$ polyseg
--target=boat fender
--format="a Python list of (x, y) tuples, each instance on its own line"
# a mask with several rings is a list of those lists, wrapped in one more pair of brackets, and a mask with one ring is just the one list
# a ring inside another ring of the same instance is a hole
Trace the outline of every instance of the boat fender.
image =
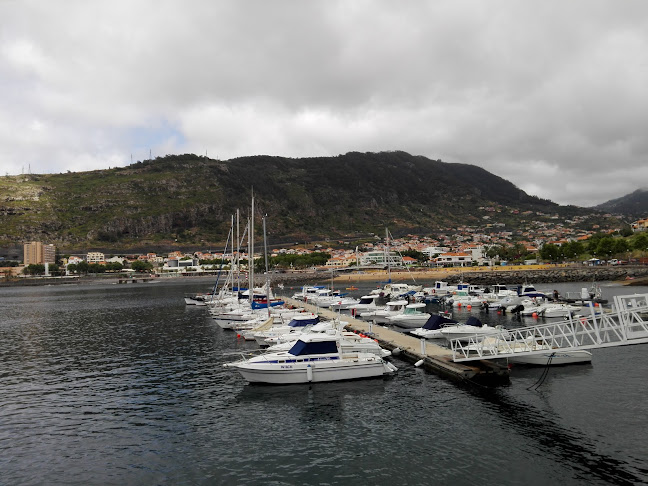
[(400, 354), (401, 353), (401, 349), (397, 347), (392, 350), (392, 355), (396, 356)]
[(415, 367), (419, 367), (424, 363), (424, 359), (422, 359), (420, 360), (415, 363)]
[(307, 374), (307, 378), (308, 382), (312, 382), (313, 378), (313, 373), (312, 366), (309, 364), (306, 369)]

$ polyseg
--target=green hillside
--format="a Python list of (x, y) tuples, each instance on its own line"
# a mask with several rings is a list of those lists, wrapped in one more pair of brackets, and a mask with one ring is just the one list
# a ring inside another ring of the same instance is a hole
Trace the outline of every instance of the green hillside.
[[(555, 213), (567, 217), (593, 211), (563, 206), (525, 194), (511, 183), (476, 166), (446, 163), (400, 152), (366, 153), (351, 152), (340, 156), (295, 159), (265, 156), (245, 157), (220, 161), (190, 154), (169, 156), (136, 163), (127, 167), (79, 173), (30, 175), (0, 177), (0, 244), (13, 244), (34, 239), (69, 247), (107, 246), (124, 247), (145, 245), (222, 243), (228, 231), (231, 217), (239, 207), (243, 219), (247, 216), (252, 190), (256, 197), (259, 214), (268, 214), (268, 229), (274, 241), (301, 241), (382, 232), (387, 225), (394, 234), (428, 233), (458, 225), (478, 225), (484, 223), (477, 207), (498, 205), (513, 209)], [(505, 210), (498, 218), (513, 226), (521, 218)]]
[(644, 218), (648, 216), (648, 189), (639, 189), (620, 198), (614, 199), (597, 206), (594, 208), (603, 211), (607, 211), (622, 215), (632, 219)]

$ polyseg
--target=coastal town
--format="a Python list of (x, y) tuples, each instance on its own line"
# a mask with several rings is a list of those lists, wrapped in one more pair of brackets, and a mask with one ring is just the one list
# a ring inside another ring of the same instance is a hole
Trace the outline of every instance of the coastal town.
[[(284, 245), (268, 250), (273, 271), (294, 271), (308, 267), (312, 270), (327, 271), (357, 269), (467, 267), (479, 266), (534, 265), (540, 263), (564, 263), (596, 265), (648, 264), (648, 218), (636, 220), (627, 229), (617, 228), (603, 231), (595, 224), (589, 229), (582, 229), (584, 217), (561, 222), (556, 215), (547, 222), (532, 221), (523, 229), (507, 230), (505, 223), (487, 223), (485, 227), (460, 226), (435, 236), (404, 235), (395, 239), (387, 229), (384, 235), (370, 234), (361, 241), (325, 241), (320, 243)], [(0, 270), (5, 278), (20, 278), (50, 276), (71, 276), (90, 273), (118, 273), (125, 274), (139, 272), (168, 276), (195, 273), (207, 274), (217, 272), (234, 260), (245, 265), (250, 257), (246, 248), (215, 250), (128, 253), (110, 253), (92, 249), (85, 253), (63, 254), (52, 243), (33, 241), (24, 243), (22, 261), (17, 257), (0, 259)], [(494, 219), (500, 208), (480, 206), (486, 220)], [(255, 261), (261, 261), (263, 254), (256, 250), (254, 256)], [(319, 259), (305, 258), (317, 254)], [(548, 216), (528, 214), (530, 219), (536, 216)]]

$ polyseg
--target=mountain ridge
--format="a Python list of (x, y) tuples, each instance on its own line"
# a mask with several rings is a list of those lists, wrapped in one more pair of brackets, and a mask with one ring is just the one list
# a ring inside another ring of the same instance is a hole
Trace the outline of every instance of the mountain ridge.
[(625, 195), (608, 201), (593, 207), (594, 209), (612, 212), (634, 218), (645, 218), (648, 214), (648, 188), (641, 188)]
[(224, 241), (230, 227), (231, 216), (239, 208), (244, 219), (253, 191), (261, 214), (267, 213), (271, 222), (269, 229), (275, 241), (302, 241), (381, 232), (388, 225), (393, 234), (428, 233), (455, 225), (485, 225), (485, 216), (476, 209), (489, 205), (505, 208), (497, 217), (513, 226), (522, 218), (514, 212), (554, 213), (566, 217), (592, 213), (592, 209), (564, 206), (527, 194), (510, 182), (475, 165), (450, 163), (396, 151), (373, 153), (352, 152), (332, 157), (289, 158), (263, 155), (243, 157), (222, 161), (192, 154), (171, 155), (111, 169), (77, 173), (12, 176), (0, 177), (0, 241), (9, 244), (30, 240), (50, 241), (65, 246), (132, 245), (142, 243), (195, 243)]

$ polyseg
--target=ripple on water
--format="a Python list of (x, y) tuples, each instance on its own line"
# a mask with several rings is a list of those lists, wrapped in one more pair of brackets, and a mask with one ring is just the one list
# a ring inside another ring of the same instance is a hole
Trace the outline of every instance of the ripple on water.
[(511, 385), (492, 391), (460, 386), (397, 360), (400, 370), (393, 378), (303, 386), (269, 387), (248, 385), (237, 375), (223, 368), (227, 353), (254, 347), (216, 326), (203, 309), (185, 309), (181, 296), (192, 289), (203, 290), (204, 284), (163, 283), (149, 286), (122, 288), (103, 286), (81, 288), (10, 289), (0, 327), (0, 387), (0, 466), (3, 484), (303, 484), (528, 484), (635, 484), (647, 481), (648, 442), (643, 425), (646, 410), (644, 377), (648, 367), (645, 348), (595, 352), (593, 366), (552, 370), (538, 391), (527, 390), (540, 377), (540, 369), (513, 369)]

